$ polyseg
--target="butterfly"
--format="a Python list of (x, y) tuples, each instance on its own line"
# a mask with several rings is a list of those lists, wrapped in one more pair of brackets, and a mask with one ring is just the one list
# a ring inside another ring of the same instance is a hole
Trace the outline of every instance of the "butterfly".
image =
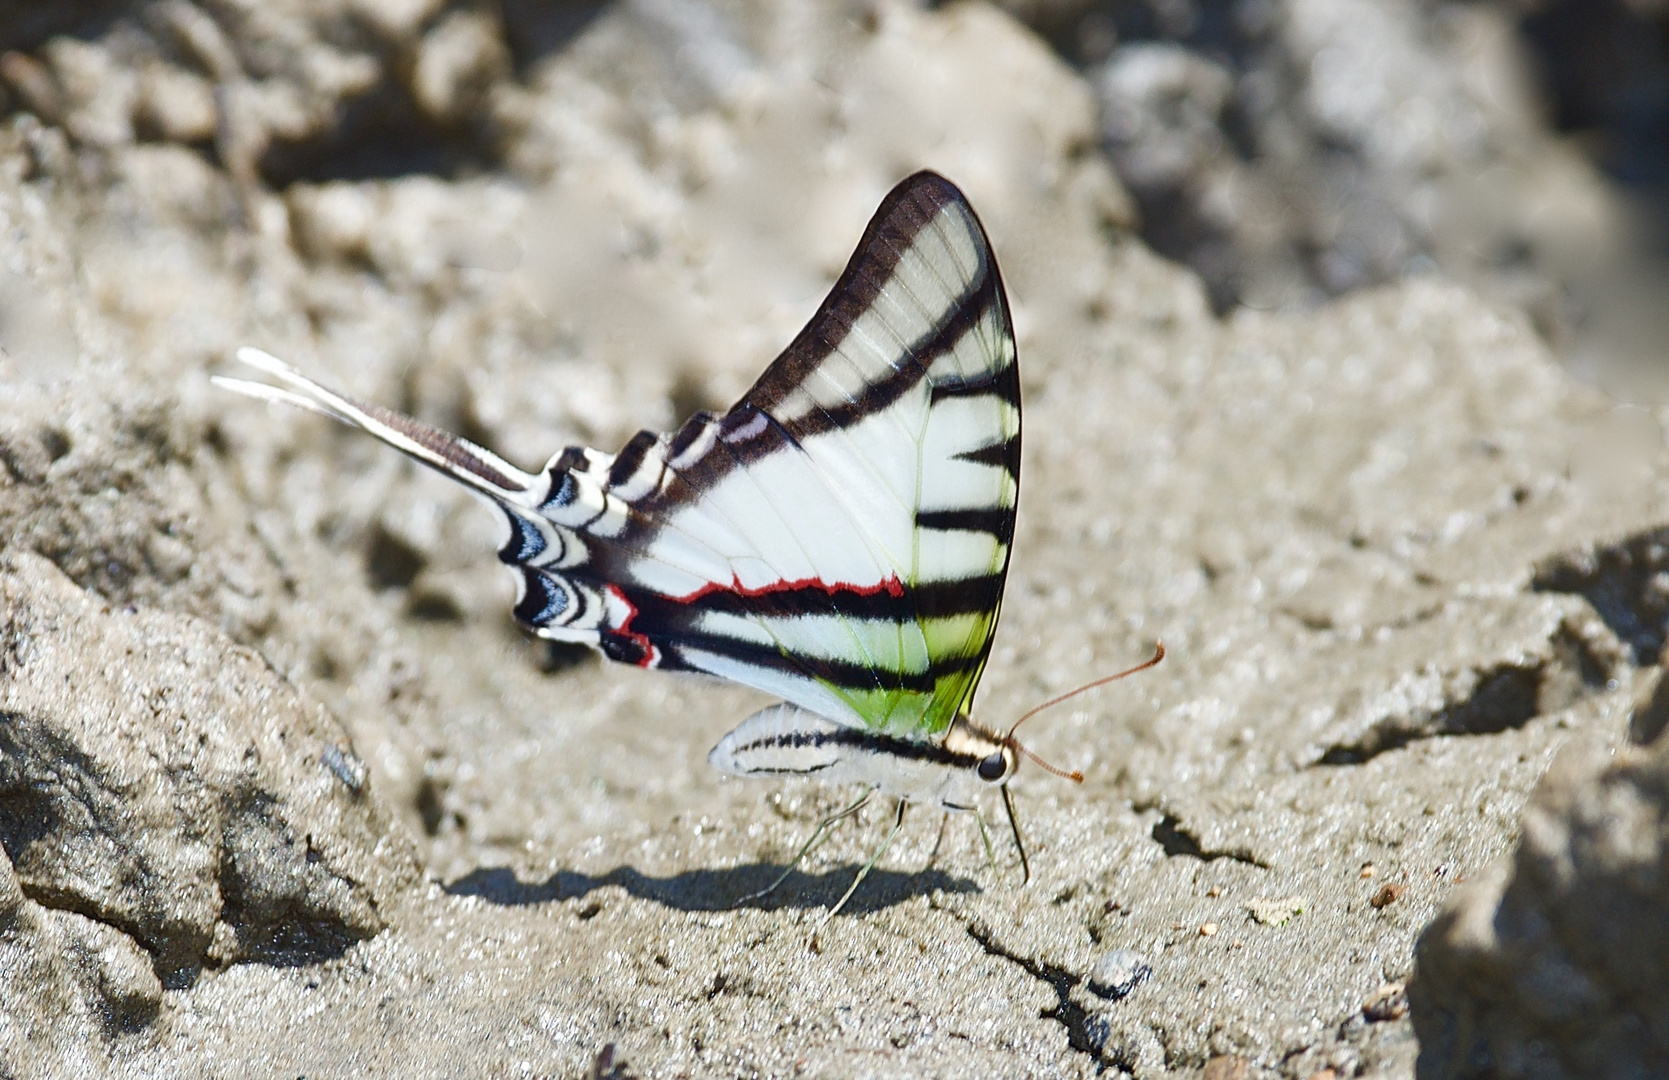
[(829, 915), (839, 910), (890, 844), (912, 802), (974, 813), (991, 850), (976, 798), (983, 789), (1000, 789), (1026, 878), (1031, 873), (1007, 785), (1027, 751), (1013, 737), (976, 723), (971, 708), (997, 625), (1014, 533), (1021, 460), (1021, 394), (1010, 308), (986, 232), (960, 189), (932, 171), (905, 178), (885, 197), (841, 276), (807, 326), (724, 415), (698, 412), (671, 435), (640, 431), (616, 455), (571, 446), (534, 474), (523, 471), (473, 443), (321, 386), (264, 352), (245, 347), (238, 358), (283, 385), (217, 377), (223, 387), (321, 413), (370, 434), (486, 497), (506, 527), (498, 558), (516, 574), (515, 618), (542, 638), (590, 645), (621, 664), (718, 676), (783, 698), (744, 720), (712, 749), (708, 762), (722, 772), (743, 776), (809, 776), (863, 786), (863, 797), (823, 822), (768, 892), (777, 887), (828, 829), (879, 793), (898, 800), (893, 830)]

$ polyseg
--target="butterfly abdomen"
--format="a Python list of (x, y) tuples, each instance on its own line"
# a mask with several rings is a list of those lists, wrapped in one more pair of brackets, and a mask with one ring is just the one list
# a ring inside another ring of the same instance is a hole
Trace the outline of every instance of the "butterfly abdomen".
[(709, 764), (719, 771), (738, 776), (810, 775), (833, 782), (863, 784), (887, 795), (959, 809), (966, 807), (969, 789), (977, 786), (976, 771), (982, 755), (949, 749), (938, 741), (900, 738), (850, 727), (790, 704), (780, 704), (754, 713), (721, 739), (708, 756)]

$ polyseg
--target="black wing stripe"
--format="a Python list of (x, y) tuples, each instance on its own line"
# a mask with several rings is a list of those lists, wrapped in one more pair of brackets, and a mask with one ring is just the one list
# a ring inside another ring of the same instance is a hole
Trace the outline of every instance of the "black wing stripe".
[[(622, 589), (621, 594), (634, 606), (630, 637), (648, 639), (671, 656), (684, 647), (721, 655), (753, 665), (824, 681), (851, 690), (907, 690), (930, 694), (941, 677), (976, 667), (984, 658), (974, 655), (946, 655), (937, 657), (927, 671), (898, 673), (869, 664), (786, 651), (776, 645), (711, 632), (698, 624), (706, 611), (721, 611), (746, 617), (787, 617), (832, 614), (829, 595), (821, 590), (796, 590), (811, 603), (799, 608), (776, 604), (766, 607), (757, 604), (760, 598), (715, 593), (691, 603), (675, 601), (644, 590)], [(892, 623), (898, 621), (898, 611), (885, 609), (856, 616)], [(701, 669), (679, 654), (680, 666)], [(971, 609), (971, 613), (989, 610), (993, 602)], [(728, 600), (722, 607), (711, 602), (727, 596)], [(781, 601), (786, 594), (770, 595), (772, 601)], [(848, 594), (859, 600), (874, 599)]]
[[(831, 590), (819, 585), (786, 588), (763, 594), (746, 594), (717, 589), (687, 601), (634, 592), (631, 598), (643, 614), (655, 618), (663, 612), (712, 613), (779, 618), (830, 615), (856, 620), (901, 621), (914, 617), (937, 618), (975, 614), (993, 609), (1000, 598), (1003, 581), (1001, 572), (953, 581), (926, 581), (913, 586), (906, 598), (885, 591)], [(596, 571), (589, 567), (567, 572), (586, 579)], [(657, 621), (672, 621), (670, 613)]]
[(608, 477), (608, 486), (612, 488), (626, 484), (638, 473), (650, 451), (655, 448), (657, 441), (657, 434), (646, 430), (638, 432), (621, 450), (610, 467)]
[(935, 404), (947, 399), (995, 394), (1018, 409), (1019, 403), (1019, 385), (1015, 365), (1011, 362), (1000, 369), (982, 373), (972, 378), (942, 381), (934, 384), (930, 392), (931, 402)]
[(965, 334), (984, 318), (991, 304), (996, 302), (992, 275), (986, 273), (952, 305), (941, 319), (920, 339), (905, 348), (898, 366), (885, 376), (868, 382), (859, 394), (845, 402), (825, 406), (803, 417), (796, 417), (784, 423), (790, 433), (800, 439), (822, 432), (851, 425), (890, 406), (924, 378), (934, 359), (953, 349)]
[(690, 417), (669, 440), (666, 454), (667, 460), (676, 460), (692, 447), (716, 420), (713, 414), (707, 411), (699, 411)]
[(983, 507), (975, 508), (925, 510), (917, 511), (916, 522), (918, 528), (945, 531), (974, 531), (988, 533), (1006, 542), (1011, 534), (1014, 514), (1006, 507)]
[(1017, 480), (1019, 475), (1020, 445), (1019, 436), (1015, 435), (1001, 443), (995, 443), (959, 453), (953, 456), (958, 460), (994, 467), (1003, 468), (1009, 475)]
[(1006, 564), (994, 573), (952, 581), (930, 581), (917, 584), (912, 591), (917, 617), (928, 619), (995, 611), (1001, 599), (1006, 572)]
[[(656, 644), (669, 653), (680, 653), (683, 648), (719, 655), (754, 666), (814, 679), (836, 687), (858, 691), (904, 691), (923, 694), (932, 694), (941, 678), (976, 667), (982, 660), (976, 656), (940, 656), (924, 671), (906, 672), (886, 670), (842, 660), (801, 654), (787, 654), (773, 645), (703, 633), (680, 634), (666, 630), (654, 630), (647, 633)], [(687, 667), (700, 670), (687, 656), (680, 656), (680, 662)]]

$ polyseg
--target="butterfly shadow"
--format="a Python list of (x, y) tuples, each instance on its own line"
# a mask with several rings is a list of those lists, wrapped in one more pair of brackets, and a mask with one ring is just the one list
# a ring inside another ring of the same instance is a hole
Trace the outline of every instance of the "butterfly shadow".
[[(450, 895), (476, 897), (498, 906), (525, 906), (578, 899), (606, 886), (618, 886), (632, 896), (685, 912), (713, 912), (747, 908), (761, 910), (826, 908), (833, 905), (851, 884), (857, 865), (821, 873), (792, 872), (771, 894), (748, 898), (771, 884), (782, 873), (782, 867), (760, 862), (719, 870), (693, 870), (661, 877), (645, 874), (630, 866), (620, 866), (599, 877), (561, 869), (540, 882), (523, 882), (510, 867), (479, 868), (443, 886)], [(913, 872), (873, 869), (842, 911), (852, 915), (876, 912), (932, 892), (973, 893), (981, 890), (974, 881), (932, 868)]]

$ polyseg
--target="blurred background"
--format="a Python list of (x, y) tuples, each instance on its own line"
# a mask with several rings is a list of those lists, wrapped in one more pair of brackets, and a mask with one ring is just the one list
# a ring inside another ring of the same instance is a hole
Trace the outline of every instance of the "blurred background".
[[(1100, 146), (1135, 202), (1141, 235), (1156, 251), (1197, 271), (1216, 310), (1309, 308), (1339, 294), (1416, 274), (1444, 273), (1528, 314), (1538, 331), (1573, 370), (1625, 400), (1669, 400), (1669, 367), (1662, 359), (1669, 286), (1669, 3), (1656, 0), (998, 0), (1095, 88)], [(622, 0), (617, 4), (524, 0), (335, 0), (266, 4), (230, 0), (67, 3), (0, 1), (0, 115), (64, 125), (72, 149), (132, 140), (186, 144), (245, 183), (284, 192), (323, 184), (427, 175), (453, 180), (531, 168), (515, 89), (536, 87), (557, 56), (613, 12), (653, 26), (712, 88), (748, 66), (748, 7), (704, 0)], [(0, 304), (0, 322), (14, 338), (28, 318)], [(516, 256), (484, 249), (468, 257), (485, 265)], [(850, 19), (862, 22), (864, 5), (839, 4)]]
[(1656, 379), (1664, 337), (1666, 224), (1669, 220), (1669, 6), (1655, 0), (1525, 0), (1502, 3), (1376, 2), (1372, 0), (1155, 0), (1133, 3), (1036, 2), (1007, 5), (1092, 79), (1099, 97), (1105, 151), (1141, 207), (1143, 235), (1157, 251), (1192, 266), (1206, 281), (1216, 308), (1305, 306), (1352, 289), (1436, 269), (1525, 309), (1548, 342), (1577, 368), (1621, 394), (1663, 395)]

